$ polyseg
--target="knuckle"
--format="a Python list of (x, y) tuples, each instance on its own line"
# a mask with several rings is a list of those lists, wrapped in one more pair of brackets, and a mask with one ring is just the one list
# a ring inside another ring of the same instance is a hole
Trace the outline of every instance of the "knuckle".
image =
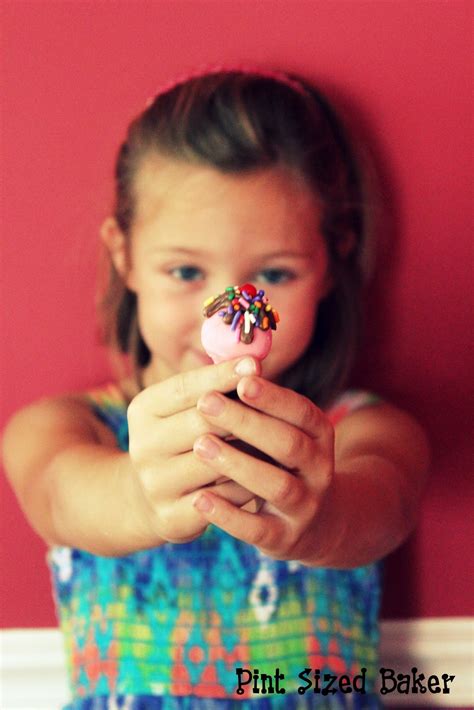
[(159, 509), (158, 516), (162, 530), (166, 531), (167, 535), (173, 531), (173, 520), (172, 505), (161, 505)]
[(127, 419), (130, 425), (132, 424), (140, 417), (142, 409), (140, 400), (139, 395), (132, 399), (127, 408)]
[(322, 466), (320, 475), (321, 489), (325, 491), (329, 488), (331, 484), (333, 479), (334, 473), (332, 462), (331, 462), (326, 466)]
[(315, 517), (320, 511), (322, 498), (313, 492), (315, 491), (310, 491), (310, 492), (306, 499), (306, 508), (307, 516), (311, 519)]
[(142, 439), (139, 427), (135, 430), (133, 427), (129, 427), (129, 440), (128, 453), (130, 458), (133, 462), (137, 464), (141, 464), (145, 462), (146, 458), (146, 448)]
[(284, 555), (286, 558), (291, 557), (294, 550), (296, 549), (301, 538), (300, 532), (295, 530), (287, 530), (285, 538)]
[(294, 546), (295, 536), (290, 526), (285, 525), (283, 531), (280, 526), (276, 527), (272, 532), (272, 534), (266, 536), (266, 548), (268, 552), (274, 559), (283, 560), (287, 560), (292, 558), (291, 552)]
[(252, 538), (249, 540), (250, 544), (251, 544), (258, 548), (264, 548), (269, 547), (268, 534), (264, 526), (260, 525), (256, 526), (252, 533), (249, 537)]
[(154, 471), (148, 468), (143, 467), (143, 469), (139, 471), (139, 475), (141, 486), (145, 494), (152, 504), (154, 504), (154, 500), (157, 495), (157, 479)]
[(272, 497), (272, 501), (277, 507), (283, 504), (293, 503), (296, 496), (297, 496), (298, 482), (291, 474), (283, 474), (281, 477)]
[(128, 453), (131, 460), (135, 465), (142, 468), (147, 466), (150, 461), (151, 452), (143, 433), (142, 428), (138, 427), (129, 427), (129, 438)]
[(291, 464), (296, 460), (300, 458), (300, 454), (302, 447), (304, 444), (304, 438), (303, 434), (295, 430), (291, 432), (282, 445), (283, 453), (285, 460)]
[(316, 432), (321, 425), (322, 419), (324, 422), (325, 416), (324, 418), (321, 410), (316, 407), (312, 401), (305, 397), (304, 396), (302, 407), (302, 421), (307, 431), (311, 431)]
[(217, 388), (225, 386), (228, 384), (229, 378), (234, 371), (234, 364), (230, 361), (226, 361), (221, 363), (220, 363), (215, 367), (211, 369), (211, 376), (213, 385)]
[(317, 418), (319, 413), (317, 409), (313, 403), (308, 398), (303, 396), (301, 399), (301, 407), (300, 414), (303, 422), (306, 423), (313, 422)]
[(322, 429), (322, 434), (330, 439), (334, 439), (334, 428), (328, 417), (321, 414), (319, 427)]
[(213, 427), (195, 407), (188, 415), (188, 424), (193, 437), (197, 437), (213, 431)]
[(294, 507), (303, 508), (307, 497), (307, 488), (305, 484), (299, 479), (293, 476), (292, 475), (293, 484), (292, 493), (292, 497), (290, 502)]
[(318, 513), (320, 509), (320, 503), (318, 498), (314, 495), (310, 495), (306, 497), (304, 508), (302, 506), (301, 523), (301, 530), (306, 529), (309, 524), (316, 518)]
[(311, 461), (314, 455), (314, 442), (311, 438), (306, 435), (302, 435), (300, 439), (298, 450), (299, 454), (299, 460), (303, 462)]
[(230, 408), (230, 410), (234, 426), (238, 427), (241, 430), (246, 424), (248, 420), (248, 411), (244, 407), (244, 405), (237, 405), (237, 406)]
[(217, 367), (213, 368), (213, 376), (220, 379), (224, 380), (228, 380), (229, 376), (236, 377), (235, 369), (238, 362), (243, 357), (238, 355), (229, 359), (223, 360), (217, 364)]
[(141, 448), (138, 444), (135, 438), (130, 437), (129, 443), (129, 447), (128, 451), (130, 459), (135, 463), (138, 463), (141, 459)]
[(158, 517), (160, 529), (164, 538), (169, 541), (180, 538), (182, 534), (182, 526), (176, 513), (176, 506), (171, 502), (159, 505), (157, 517)]
[(180, 399), (186, 399), (187, 393), (188, 395), (188, 390), (187, 379), (184, 373), (179, 373), (174, 376), (173, 381), (173, 387), (174, 395)]
[(333, 481), (334, 471), (334, 467), (330, 461), (326, 463), (320, 463), (317, 469), (317, 474), (311, 482), (310, 486), (312, 493), (317, 497), (313, 504), (317, 508), (318, 508), (322, 499), (326, 494), (331, 486)]

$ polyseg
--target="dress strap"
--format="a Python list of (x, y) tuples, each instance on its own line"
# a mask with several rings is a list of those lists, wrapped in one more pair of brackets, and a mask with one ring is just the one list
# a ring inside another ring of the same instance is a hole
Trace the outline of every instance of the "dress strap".
[(383, 400), (377, 395), (368, 391), (355, 389), (345, 391), (335, 399), (326, 411), (326, 414), (333, 425), (334, 426), (346, 416), (355, 411), (362, 408), (382, 403)]
[(85, 396), (90, 405), (92, 410), (101, 421), (112, 430), (116, 437), (118, 445), (122, 450), (127, 451), (129, 443), (127, 415), (127, 401), (119, 386), (112, 382), (85, 392)]
[(125, 397), (119, 386), (114, 382), (110, 382), (90, 390), (86, 391), (85, 396), (89, 401), (99, 407), (119, 407), (126, 408), (127, 405)]

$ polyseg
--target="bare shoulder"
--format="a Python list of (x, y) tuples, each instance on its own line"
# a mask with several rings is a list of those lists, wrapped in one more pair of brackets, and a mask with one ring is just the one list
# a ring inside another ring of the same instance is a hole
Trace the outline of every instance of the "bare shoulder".
[(25, 442), (32, 436), (59, 433), (74, 432), (99, 443), (104, 439), (108, 442), (114, 440), (113, 434), (98, 420), (85, 396), (80, 394), (70, 394), (56, 397), (42, 399), (32, 403), (21, 409), (10, 418), (4, 433), (4, 440), (21, 436)]
[(39, 469), (44, 465), (57, 453), (71, 445), (82, 443), (91, 443), (115, 446), (115, 439), (111, 431), (97, 419), (84, 396), (79, 394), (71, 394), (58, 397), (42, 399), (26, 406), (13, 415), (7, 424), (2, 437), (2, 446), (3, 460), (7, 474), (12, 482), (27, 475), (32, 468)]
[(409, 470), (423, 478), (428, 470), (430, 458), (430, 450), (427, 436), (422, 426), (411, 414), (388, 403), (381, 403), (359, 409), (342, 419), (336, 427), (336, 458), (343, 459), (368, 454), (374, 454), (382, 456), (402, 465)]

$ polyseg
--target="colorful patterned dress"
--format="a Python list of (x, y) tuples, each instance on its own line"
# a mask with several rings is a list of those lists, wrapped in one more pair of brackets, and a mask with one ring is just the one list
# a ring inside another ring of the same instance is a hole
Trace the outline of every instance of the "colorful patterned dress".
[[(117, 558), (102, 557), (67, 547), (53, 547), (48, 555), (60, 625), (64, 635), (72, 700), (67, 710), (264, 710), (278, 708), (379, 708), (373, 685), (377, 670), (378, 616), (380, 589), (378, 564), (345, 570), (309, 568), (297, 562), (276, 561), (211, 525), (201, 537), (187, 544), (171, 544)], [(129, 445), (125, 400), (116, 386), (110, 385), (87, 394), (96, 415), (115, 433), (118, 446), (125, 451)], [(302, 695), (297, 687), (310, 687), (298, 675), (306, 669), (321, 669), (321, 673), (359, 675), (365, 667), (365, 693), (341, 693), (324, 695), (313, 692), (314, 684)], [(252, 693), (252, 684), (244, 685), (244, 695), (237, 694), (237, 667), (273, 676), (278, 668), (283, 677), (277, 689), (275, 681), (259, 688), (268, 692)], [(376, 401), (373, 396), (360, 392), (348, 392), (327, 412), (334, 423), (351, 411)]]

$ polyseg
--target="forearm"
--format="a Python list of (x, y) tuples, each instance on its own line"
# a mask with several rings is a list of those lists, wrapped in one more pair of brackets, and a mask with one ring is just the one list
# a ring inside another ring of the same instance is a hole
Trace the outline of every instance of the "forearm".
[(123, 555), (162, 544), (163, 540), (154, 532), (152, 510), (142, 493), (128, 455), (113, 448), (88, 443), (76, 445), (61, 452), (51, 461), (44, 472), (40, 484), (42, 490), (31, 490), (31, 499), (43, 498), (43, 526), (50, 543), (77, 547), (92, 553), (107, 556)]
[(330, 490), (324, 501), (316, 522), (305, 541), (301, 561), (310, 566), (321, 566), (337, 568), (348, 568), (368, 564), (380, 559), (400, 545), (412, 530), (416, 523), (422, 486), (410, 481), (406, 473), (397, 464), (378, 455), (367, 455), (358, 457), (339, 467)]

